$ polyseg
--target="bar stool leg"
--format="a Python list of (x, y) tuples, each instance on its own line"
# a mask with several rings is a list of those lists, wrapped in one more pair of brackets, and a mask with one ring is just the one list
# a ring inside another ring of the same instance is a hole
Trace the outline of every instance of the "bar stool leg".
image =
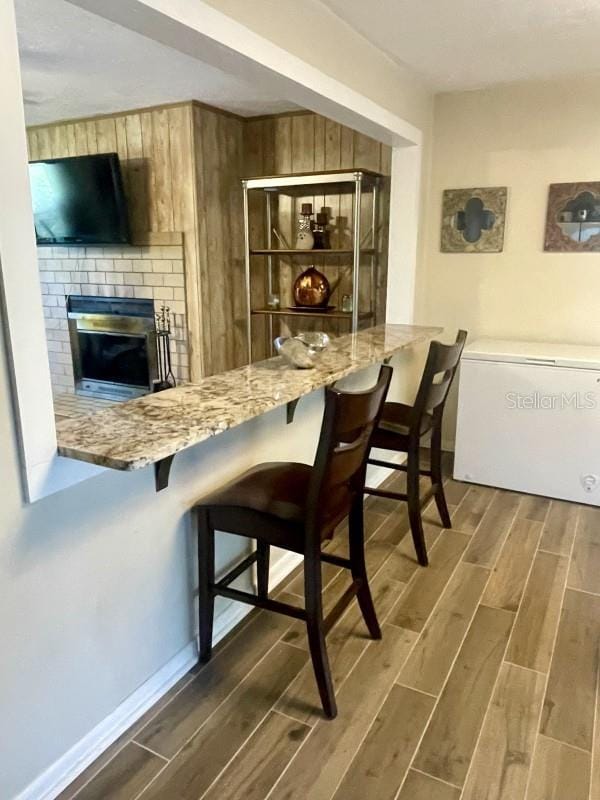
[(199, 611), (199, 645), (200, 661), (204, 663), (210, 660), (212, 652), (212, 644), (214, 609), (214, 596), (213, 589), (215, 574), (214, 531), (210, 525), (207, 511), (199, 509), (197, 513), (198, 535)]
[(257, 539), (257, 582), (258, 596), (264, 599), (268, 597), (269, 572), (270, 556), (270, 545)]
[(325, 715), (329, 718), (334, 718), (337, 714), (337, 709), (325, 639), (322, 603), (321, 561), (318, 553), (305, 553), (304, 565), (305, 587), (305, 603), (307, 615), (307, 630), (310, 654), (321, 701)]
[(442, 451), (441, 446), (441, 419), (434, 427), (431, 438), (431, 448), (430, 452), (431, 464), (431, 476), (432, 484), (437, 485), (437, 488), (434, 497), (440, 518), (444, 528), (451, 529), (451, 520), (445, 497), (443, 486), (443, 480), (441, 460)]
[(360, 582), (360, 587), (357, 592), (357, 600), (372, 639), (381, 639), (382, 636), (370, 590), (365, 560), (363, 499), (360, 495), (354, 503), (349, 516), (349, 547), (352, 578)]
[(428, 566), (428, 557), (422, 523), (419, 484), (420, 480), (419, 467), (419, 440), (412, 442), (409, 447), (407, 463), (407, 499), (409, 519), (411, 530), (418, 561), (421, 566)]

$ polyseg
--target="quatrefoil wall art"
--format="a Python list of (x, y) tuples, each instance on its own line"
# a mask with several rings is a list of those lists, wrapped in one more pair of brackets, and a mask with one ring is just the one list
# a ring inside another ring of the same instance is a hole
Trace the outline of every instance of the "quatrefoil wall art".
[(443, 194), (443, 203), (441, 241), (441, 251), (449, 253), (486, 253), (501, 252), (503, 248), (507, 195), (507, 187), (492, 187), (490, 188), (477, 188), (445, 190)]
[(549, 190), (544, 250), (552, 252), (600, 252), (600, 182), (595, 182), (586, 182), (551, 184)]

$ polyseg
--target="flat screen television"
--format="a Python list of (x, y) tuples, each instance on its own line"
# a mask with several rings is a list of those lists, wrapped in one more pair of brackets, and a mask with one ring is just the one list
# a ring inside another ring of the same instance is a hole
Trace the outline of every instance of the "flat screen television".
[(129, 244), (129, 230), (126, 204), (118, 155), (113, 153), (31, 161), (29, 167), (37, 245)]

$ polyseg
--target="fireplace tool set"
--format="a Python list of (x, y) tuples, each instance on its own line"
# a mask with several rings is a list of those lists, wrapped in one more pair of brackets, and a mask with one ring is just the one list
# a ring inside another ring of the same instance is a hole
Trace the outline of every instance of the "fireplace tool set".
[(170, 344), (171, 328), (171, 321), (170, 308), (163, 305), (158, 313), (156, 313), (156, 329), (157, 363), (158, 378), (154, 383), (154, 392), (175, 387), (176, 381), (172, 369)]

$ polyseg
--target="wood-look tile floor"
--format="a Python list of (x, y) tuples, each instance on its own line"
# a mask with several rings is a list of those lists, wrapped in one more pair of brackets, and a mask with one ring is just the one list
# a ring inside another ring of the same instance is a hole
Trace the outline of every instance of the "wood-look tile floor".
[[(302, 624), (277, 615), (256, 611), (217, 649), (211, 664), (192, 671), (59, 797), (68, 800), (350, 800), (600, 800), (600, 710), (597, 687), (600, 640), (600, 509), (448, 481), (445, 485), (455, 527), (442, 531), (432, 506), (425, 513), (431, 564), (427, 570), (416, 566), (404, 505), (371, 497), (367, 502), (368, 558), (372, 589), (383, 630), (383, 641), (371, 642), (354, 603), (329, 635), (328, 644), (340, 715), (332, 722), (321, 716)], [(325, 604), (333, 603), (348, 579), (336, 567), (324, 564)], [(275, 593), (301, 603), (302, 576), (295, 574)], [(334, 552), (345, 552), (343, 530), (329, 546)], [(399, 486), (402, 476), (387, 482)]]

